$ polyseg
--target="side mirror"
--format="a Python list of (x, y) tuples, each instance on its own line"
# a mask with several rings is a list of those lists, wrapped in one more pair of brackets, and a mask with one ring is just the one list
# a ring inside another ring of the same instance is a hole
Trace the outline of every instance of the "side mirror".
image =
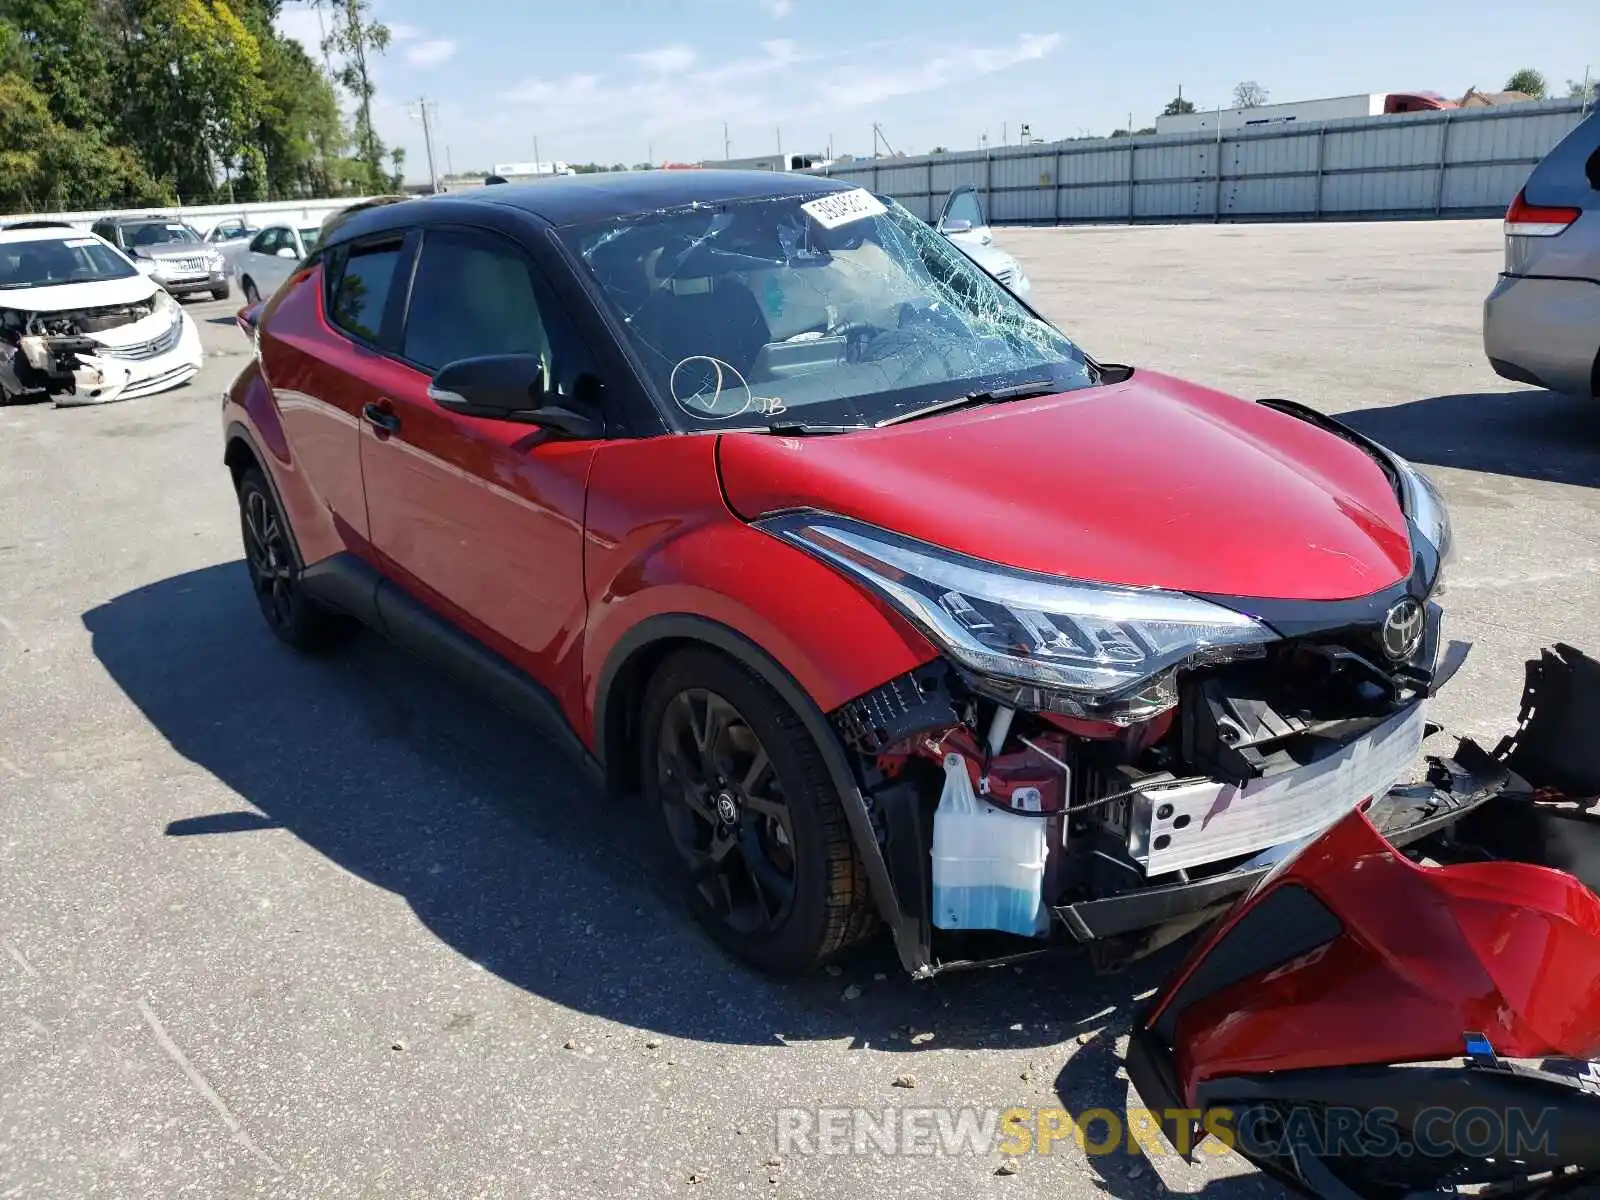
[(592, 415), (560, 405), (548, 404), (542, 361), (537, 355), (513, 354), (467, 358), (447, 365), (435, 375), (427, 395), (443, 409), (461, 414), (535, 425), (577, 440), (603, 437), (603, 423)]
[(946, 220), (940, 223), (939, 232), (946, 234), (969, 232), (972, 228), (971, 220), (956, 218)]
[(235, 316), (236, 323), (242, 331), (248, 335), (252, 335), (257, 329), (266, 302), (262, 301), (252, 305), (248, 305), (240, 309)]
[(280, 258), (290, 259), (298, 261), (300, 256), (293, 247), (287, 246), (279, 248), (276, 252), (276, 256)]

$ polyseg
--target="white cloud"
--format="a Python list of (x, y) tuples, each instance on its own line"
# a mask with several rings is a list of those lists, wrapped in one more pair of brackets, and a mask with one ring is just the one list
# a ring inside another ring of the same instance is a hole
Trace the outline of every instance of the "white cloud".
[(409, 46), (406, 52), (407, 61), (413, 66), (426, 67), (439, 64), (454, 56), (458, 48), (457, 42), (449, 39), (430, 39), (417, 42)]
[(832, 127), (832, 114), (850, 113), (881, 102), (921, 95), (930, 112), (949, 116), (964, 103), (957, 98), (966, 82), (1048, 57), (1064, 43), (1060, 34), (1022, 33), (1005, 40), (961, 47), (934, 33), (914, 32), (884, 41), (806, 45), (789, 37), (759, 41), (756, 54), (702, 63), (692, 46), (677, 43), (629, 55), (602, 72), (530, 79), (501, 94), (506, 108), (479, 117), (483, 137), (512, 138), (529, 120), (526, 108), (536, 106), (539, 131), (546, 143), (582, 147), (571, 152), (588, 155), (592, 146), (655, 142), (656, 155), (695, 157), (721, 148), (723, 120), (729, 121), (734, 156), (771, 149), (782, 127), (786, 144), (792, 127), (811, 130), (802, 139)]
[(821, 80), (822, 97), (812, 110), (855, 108), (898, 97), (932, 91), (961, 79), (996, 73), (1024, 63), (1044, 58), (1061, 44), (1061, 35), (1024, 33), (1014, 43), (964, 48), (929, 57), (920, 64), (900, 70), (869, 71), (856, 66), (829, 74)]
[(775, 20), (783, 19), (793, 12), (793, 0), (761, 0), (762, 7)]
[(690, 47), (681, 43), (674, 43), (657, 49), (628, 55), (628, 58), (650, 71), (665, 74), (681, 72), (690, 69), (697, 60), (696, 52)]
[(406, 23), (390, 23), (388, 27), (392, 41), (397, 42), (403, 42), (415, 40), (424, 36), (421, 30), (414, 26)]
[(506, 93), (503, 98), (511, 104), (540, 104), (552, 102), (581, 103), (598, 94), (599, 77), (591, 74), (579, 74), (555, 81), (537, 80), (529, 81)]

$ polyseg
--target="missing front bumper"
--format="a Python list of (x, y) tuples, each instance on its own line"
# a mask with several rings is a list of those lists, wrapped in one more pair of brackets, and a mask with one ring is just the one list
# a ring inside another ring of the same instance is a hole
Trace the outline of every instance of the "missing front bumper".
[[(1281, 844), (1226, 873), (1199, 880), (1134, 890), (1120, 895), (1055, 906), (1053, 912), (1067, 932), (1078, 942), (1095, 942), (1152, 929), (1212, 909), (1224, 908), (1267, 876), (1275, 866), (1321, 832), (1325, 823), (1307, 835)], [(1373, 801), (1367, 810), (1367, 816), (1392, 845), (1403, 848), (1444, 829), (1503, 792), (1511, 773), (1470, 741), (1463, 741), (1452, 758), (1430, 758), (1430, 783), (1393, 789)]]

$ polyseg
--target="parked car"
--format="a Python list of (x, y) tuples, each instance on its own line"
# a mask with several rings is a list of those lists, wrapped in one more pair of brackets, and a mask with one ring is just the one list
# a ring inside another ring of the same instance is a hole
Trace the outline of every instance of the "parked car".
[(1509, 207), (1505, 219), (1505, 269), (1484, 304), (1483, 343), (1492, 368), (1504, 378), (1574, 395), (1600, 397), (1600, 113), (1599, 109), (1570, 132), (1534, 170)]
[(995, 245), (985, 208), (975, 186), (968, 184), (956, 188), (947, 196), (937, 223), (938, 230), (982, 268), (1016, 294), (1025, 298), (1031, 291), (1031, 283), (1017, 259)]
[(1442, 499), (1417, 469), (1342, 425), (1289, 401), (1250, 402), (1160, 374), (1096, 360), (898, 203), (826, 178), (710, 170), (581, 176), (379, 206), (330, 220), (322, 243), (265, 304), (249, 311), (256, 351), (224, 401), (224, 457), (237, 491), (249, 581), (272, 634), (298, 650), (326, 649), (362, 621), (549, 727), (618, 792), (640, 791), (678, 859), (694, 914), (724, 947), (773, 972), (803, 971), (887, 923), (911, 972), (1063, 941), (1096, 944), (1115, 962), (1193, 925), (1262, 879), (1288, 851), (1360, 804), (1396, 844), (1451, 821), (1471, 803), (1391, 791), (1424, 737), (1424, 700), (1450, 676), (1462, 652), (1441, 653), (1438, 586), (1452, 539)]
[(68, 222), (48, 219), (24, 219), (9, 223), (2, 227), (4, 231), (40, 229), (64, 229), (73, 230), (77, 228)]
[(320, 233), (320, 227), (279, 224), (263, 228), (246, 243), (234, 243), (228, 247), (226, 254), (231, 274), (237, 278), (247, 304), (253, 304), (272, 295), (295, 270), (298, 264), (315, 250)]
[(172, 216), (150, 215), (108, 217), (94, 223), (92, 232), (131, 257), (140, 269), (177, 298), (205, 292), (219, 300), (229, 297), (230, 289), (223, 259), (215, 248), (207, 245), (192, 227)]
[(0, 232), (0, 404), (42, 394), (53, 397), (58, 406), (104, 403), (158, 392), (183, 384), (200, 369), (202, 354), (197, 328), (178, 303), (122, 253), (98, 237), (75, 230), (43, 227)]
[(219, 245), (249, 239), (259, 232), (258, 227), (249, 224), (242, 218), (230, 218), (218, 222), (205, 234), (205, 240), (209, 243)]

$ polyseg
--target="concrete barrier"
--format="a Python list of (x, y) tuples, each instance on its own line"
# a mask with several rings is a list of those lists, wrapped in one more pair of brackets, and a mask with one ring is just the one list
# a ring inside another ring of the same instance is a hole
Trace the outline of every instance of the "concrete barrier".
[(0, 225), (23, 219), (42, 219), (63, 221), (86, 230), (95, 222), (107, 217), (153, 214), (181, 219), (192, 226), (204, 237), (220, 221), (241, 218), (251, 225), (261, 227), (281, 223), (300, 225), (319, 224), (330, 215), (360, 201), (360, 196), (346, 198), (244, 203), (227, 205), (154, 207), (69, 212), (19, 213), (0, 218)]

